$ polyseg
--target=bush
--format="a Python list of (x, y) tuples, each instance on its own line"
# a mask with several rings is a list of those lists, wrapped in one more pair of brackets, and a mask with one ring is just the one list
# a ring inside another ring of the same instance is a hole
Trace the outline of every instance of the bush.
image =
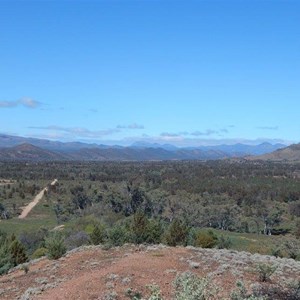
[(113, 246), (121, 246), (128, 241), (128, 232), (124, 226), (120, 225), (115, 225), (110, 229), (108, 233), (108, 237), (109, 243)]
[(236, 285), (237, 285), (237, 290), (235, 290), (231, 293), (230, 298), (232, 300), (268, 300), (263, 296), (257, 296), (259, 297), (252, 295), (248, 295), (245, 287), (243, 282), (239, 281), (238, 281)]
[(66, 252), (66, 245), (65, 247), (63, 236), (58, 232), (54, 232), (56, 233), (46, 239), (45, 243), (47, 251), (47, 256), (51, 259), (57, 259), (64, 255)]
[(14, 235), (11, 238), (10, 248), (11, 256), (11, 260), (13, 265), (16, 266), (19, 264), (23, 263), (28, 261), (28, 259), (25, 248), (19, 240), (18, 241)]
[(147, 232), (147, 238), (146, 242), (152, 244), (159, 244), (161, 241), (162, 236), (163, 232), (163, 228), (162, 223), (158, 220), (154, 219), (150, 219), (148, 225)]
[(273, 300), (299, 300), (300, 298), (300, 282), (299, 280), (288, 284), (287, 286), (283, 286), (282, 284), (263, 284), (256, 286), (253, 290), (253, 296), (260, 297), (254, 299)]
[(43, 247), (36, 249), (34, 253), (32, 254), (31, 258), (33, 259), (37, 259), (39, 258), (47, 255), (47, 249)]
[(218, 237), (217, 243), (217, 247), (220, 249), (229, 249), (231, 247), (232, 243), (231, 239), (228, 237), (225, 238), (222, 234), (220, 237)]
[(87, 245), (90, 243), (90, 239), (88, 234), (84, 231), (78, 231), (80, 232), (75, 232), (71, 233), (65, 241), (65, 244), (68, 250), (70, 250), (79, 247), (83, 245)]
[(131, 226), (132, 235), (133, 241), (135, 244), (139, 244), (143, 243), (147, 241), (148, 233), (148, 226), (149, 222), (146, 216), (143, 212), (139, 211), (138, 211), (134, 214)]
[(218, 243), (218, 239), (216, 235), (211, 231), (205, 232), (199, 231), (201, 232), (196, 233), (195, 237), (194, 246), (198, 247), (207, 248), (211, 248), (215, 247)]
[(25, 231), (20, 234), (19, 238), (20, 242), (24, 245), (28, 253), (31, 254), (37, 249), (41, 247), (44, 247), (45, 238), (48, 236), (48, 229), (44, 228), (40, 228), (39, 230), (33, 231)]
[(289, 258), (296, 259), (297, 259), (300, 253), (300, 251), (299, 246), (297, 241), (290, 239), (292, 240), (287, 241), (284, 246)]
[(9, 269), (13, 267), (12, 258), (10, 250), (8, 241), (7, 240), (3, 238), (2, 240), (0, 237), (0, 275), (5, 274), (7, 273)]
[(260, 282), (265, 282), (270, 281), (270, 279), (271, 275), (275, 272), (277, 268), (276, 266), (272, 266), (268, 264), (261, 264), (263, 263), (256, 265), (256, 271), (258, 274), (258, 278)]
[(162, 226), (159, 220), (152, 219), (148, 219), (144, 213), (140, 211), (139, 211), (134, 214), (131, 224), (130, 229), (130, 230), (132, 234), (132, 242), (136, 244), (147, 243), (160, 243), (161, 241), (161, 236), (163, 232)]
[(169, 226), (165, 235), (165, 238), (166, 242), (169, 246), (173, 246), (180, 245), (186, 246), (189, 232), (189, 229), (186, 224), (182, 221), (178, 219), (175, 219)]
[(106, 236), (106, 234), (105, 229), (103, 225), (95, 225), (93, 230), (90, 236), (91, 243), (95, 245), (100, 245), (98, 244), (104, 243)]
[(211, 284), (207, 278), (200, 278), (194, 274), (190, 272), (186, 272), (177, 276), (173, 284), (175, 291), (175, 300), (206, 300), (211, 298), (216, 292), (216, 288)]

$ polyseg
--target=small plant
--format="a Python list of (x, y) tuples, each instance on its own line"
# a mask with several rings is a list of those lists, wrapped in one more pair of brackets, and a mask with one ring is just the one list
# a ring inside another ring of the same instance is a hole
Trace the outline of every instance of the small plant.
[(39, 258), (47, 255), (47, 249), (43, 247), (36, 249), (32, 255), (31, 258), (33, 259), (37, 259)]
[(47, 256), (51, 259), (57, 259), (64, 255), (66, 252), (66, 246), (65, 246), (63, 237), (59, 232), (55, 232), (55, 234), (49, 237), (45, 240), (45, 243), (47, 251)]
[(211, 284), (207, 278), (200, 278), (194, 274), (190, 272), (186, 272), (177, 276), (173, 283), (175, 290), (175, 300), (204, 300), (211, 299), (211, 296), (215, 294), (216, 288)]
[(237, 290), (235, 290), (231, 293), (230, 298), (232, 300), (242, 300), (247, 298), (247, 292), (243, 282), (241, 281), (236, 282)]
[(125, 297), (126, 296), (132, 300), (138, 300), (142, 299), (142, 295), (141, 292), (137, 291), (135, 291), (131, 288), (128, 288), (125, 293)]
[(233, 300), (268, 300), (264, 297), (262, 296), (257, 297), (253, 295), (248, 295), (245, 287), (243, 282), (241, 281), (239, 281), (235, 284), (237, 285), (237, 289), (232, 292), (230, 296), (230, 299)]
[(232, 244), (232, 242), (230, 238), (228, 237), (225, 238), (222, 234), (219, 238), (218, 236), (217, 247), (220, 249), (226, 249), (230, 248), (230, 247)]
[(110, 291), (104, 296), (103, 300), (116, 300), (118, 299), (118, 295), (116, 291)]
[(296, 260), (300, 253), (299, 245), (297, 245), (297, 242), (293, 240), (292, 240), (285, 242), (285, 249), (290, 259), (291, 258)]
[(163, 297), (162, 299), (160, 288), (156, 285), (149, 285), (148, 288), (150, 289), (151, 293), (150, 298), (149, 296), (148, 300), (163, 300)]
[(24, 264), (21, 266), (21, 270), (23, 270), (26, 275), (29, 271), (29, 265), (28, 264)]
[(268, 264), (258, 264), (256, 267), (256, 271), (258, 274), (258, 278), (260, 282), (265, 282), (270, 281), (270, 279), (271, 275), (275, 272), (277, 268), (276, 266), (272, 266)]

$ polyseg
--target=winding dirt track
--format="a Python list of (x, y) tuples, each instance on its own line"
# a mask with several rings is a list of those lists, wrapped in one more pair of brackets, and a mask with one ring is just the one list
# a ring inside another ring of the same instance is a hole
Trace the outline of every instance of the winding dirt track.
[[(18, 218), (21, 219), (23, 219), (27, 217), (27, 216), (30, 212), (39, 202), (43, 197), (46, 190), (47, 192), (48, 188), (46, 187), (41, 191), (34, 197), (33, 201), (28, 204), (23, 210), (21, 214), (20, 214)], [(51, 184), (51, 185), (55, 185), (57, 181), (55, 178)]]

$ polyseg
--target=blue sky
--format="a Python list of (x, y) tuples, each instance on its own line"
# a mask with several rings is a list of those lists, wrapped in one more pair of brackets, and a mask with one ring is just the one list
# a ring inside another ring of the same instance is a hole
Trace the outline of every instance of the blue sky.
[(182, 146), (241, 142), (256, 143), (266, 140), (273, 141), (300, 142), (300, 1), (241, 1), (166, 1), (161, 0), (135, 1), (1, 1), (0, 7), (0, 133), (47, 138), (66, 141), (76, 140), (103, 143), (129, 144), (137, 140), (164, 143), (171, 143)]

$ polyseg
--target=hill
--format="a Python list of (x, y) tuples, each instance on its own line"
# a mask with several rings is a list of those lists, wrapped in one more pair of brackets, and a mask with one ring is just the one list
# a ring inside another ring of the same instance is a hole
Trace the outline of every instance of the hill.
[(258, 156), (253, 159), (265, 160), (265, 161), (292, 162), (300, 162), (300, 143), (298, 144), (294, 144), (289, 146), (282, 149), (279, 149), (273, 152), (259, 156)]
[[(77, 299), (117, 299), (121, 300), (130, 299), (149, 299), (151, 287), (156, 286), (161, 292), (160, 297), (150, 299), (183, 299), (189, 300), (200, 299), (248, 299), (248, 297), (230, 298), (232, 291), (237, 291), (236, 283), (242, 280), (247, 291), (236, 293), (242, 295), (254, 294), (258, 296), (265, 295), (265, 298), (250, 298), (254, 299), (268, 299), (277, 300), (300, 299), (299, 290), (294, 282), (300, 272), (300, 263), (293, 260), (234, 251), (188, 247), (167, 247), (163, 245), (149, 246), (135, 246), (127, 244), (121, 247), (104, 250), (102, 246), (86, 246), (72, 250), (59, 260), (51, 261), (46, 258), (42, 258), (29, 263), (29, 270), (27, 274), (18, 267), (13, 270), (8, 274), (0, 277), (0, 299), (62, 299), (66, 300)], [(276, 267), (274, 274), (270, 277), (270, 281), (264, 282), (259, 278), (258, 265)], [(196, 295), (195, 286), (205, 295), (212, 294), (208, 297), (191, 296), (192, 294)], [(191, 283), (191, 278), (202, 278), (201, 284)], [(181, 298), (175, 296), (175, 291), (183, 293)], [(194, 286), (194, 292), (189, 294), (190, 286)], [(177, 284), (175, 288), (174, 282), (177, 277)], [(181, 291), (185, 285), (185, 292)]]
[(276, 144), (264, 143), (257, 145), (246, 145), (242, 144), (206, 146), (179, 148), (175, 146), (167, 144), (162, 145), (155, 143), (154, 144), (148, 143), (137, 142), (127, 147), (116, 145), (111, 146), (98, 144), (92, 144), (77, 142), (64, 142), (14, 136), (0, 134), (0, 160), (85, 160), (89, 161), (93, 160), (98, 161), (137, 161), (170, 160), (211, 160), (238, 157), (244, 157), (250, 155), (259, 155), (271, 152), (285, 146), (281, 144)]
[(68, 158), (62, 154), (57, 153), (37, 147), (27, 143), (23, 144), (8, 148), (4, 148), (0, 149), (0, 160), (15, 160), (38, 161), (59, 160), (65, 160)]

